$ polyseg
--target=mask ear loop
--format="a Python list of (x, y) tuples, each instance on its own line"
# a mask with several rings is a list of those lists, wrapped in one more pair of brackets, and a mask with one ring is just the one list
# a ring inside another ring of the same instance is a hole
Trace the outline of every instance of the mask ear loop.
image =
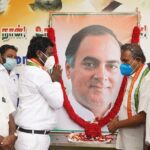
[(44, 62), (38, 55), (38, 59), (44, 64)]
[[(131, 74), (133, 74), (135, 71), (139, 66), (139, 64), (137, 64), (135, 68), (135, 70), (134, 68)], [(137, 58), (133, 59), (136, 60), (136, 59)], [(132, 65), (131, 66), (133, 69)], [(132, 64), (133, 64), (133, 63), (132, 62)]]
[[(38, 58), (44, 65), (45, 63), (39, 56), (38, 54)], [(46, 57), (46, 61), (48, 58), (48, 56), (41, 51), (40, 52)]]
[(47, 60), (48, 56), (41, 51), (40, 51), (46, 58)]

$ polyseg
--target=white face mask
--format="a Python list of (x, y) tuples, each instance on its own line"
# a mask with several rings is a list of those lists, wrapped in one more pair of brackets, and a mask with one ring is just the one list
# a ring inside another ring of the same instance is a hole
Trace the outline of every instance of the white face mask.
[(55, 64), (55, 60), (54, 56), (49, 56), (51, 57), (48, 57), (44, 65), (46, 69), (49, 73), (52, 73), (53, 67)]
[(8, 58), (7, 56), (6, 61), (3, 65), (6, 69), (10, 71), (14, 69), (16, 67), (17, 63), (16, 59), (12, 58)]

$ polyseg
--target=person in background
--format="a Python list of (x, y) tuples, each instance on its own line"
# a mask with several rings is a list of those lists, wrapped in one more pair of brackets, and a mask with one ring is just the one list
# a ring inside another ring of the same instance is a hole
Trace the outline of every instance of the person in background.
[(55, 115), (57, 109), (61, 108), (63, 105), (63, 93), (59, 81), (61, 77), (62, 72), (61, 68), (59, 64), (54, 66), (51, 74), (49, 74), (44, 66), (48, 58), (53, 55), (53, 43), (46, 37), (37, 36), (32, 38), (28, 47), (27, 56), (26, 54), (27, 59), (27, 63), (20, 72), (19, 85), (19, 101), (20, 101), (15, 117), (15, 121), (18, 127), (17, 130), (18, 134), (18, 138), (15, 145), (15, 150), (49, 150), (50, 140), (49, 132), (55, 127), (56, 119), (57, 119)]
[(10, 99), (11, 99), (15, 107), (16, 108), (17, 108), (18, 100), (18, 76), (16, 75), (15, 68), (17, 64), (16, 57), (17, 57), (17, 53), (18, 49), (15, 46), (6, 44), (0, 47), (0, 53), (2, 57), (3, 61), (2, 65), (1, 63), (0, 66), (0, 72), (2, 76), (1, 75), (0, 82), (3, 82), (7, 88), (10, 95)]
[(30, 5), (30, 6), (33, 11), (38, 10), (51, 11), (49, 10), (53, 11), (56, 10), (60, 10), (62, 7), (62, 1), (60, 0), (35, 0), (35, 2), (31, 4)]
[[(148, 81), (150, 75), (149, 71), (149, 67), (145, 63), (146, 59), (144, 55), (143, 51), (139, 45), (137, 44), (130, 44), (128, 43), (121, 46), (121, 59), (122, 63), (120, 67), (121, 73), (126, 76), (128, 76), (128, 78), (126, 88), (124, 95), (123, 101), (117, 118), (116, 118), (109, 123), (108, 126), (109, 131), (113, 133), (117, 130), (118, 130), (116, 145), (117, 150), (118, 149), (127, 150), (143, 150), (144, 140), (144, 128), (146, 116), (145, 112), (141, 109), (141, 104), (143, 100), (144, 102), (144, 98), (148, 97), (149, 93), (147, 89), (148, 85), (145, 81)], [(140, 85), (142, 84), (143, 86)]]
[[(16, 110), (15, 109), (9, 97), (9, 95), (6, 87), (1, 81), (0, 83), (0, 150), (12, 150), (13, 147), (17, 137), (16, 131), (16, 127), (13, 116), (12, 117), (12, 113)], [(2, 63), (3, 62), (1, 57), (1, 53), (0, 55), (0, 63)], [(0, 73), (1, 75), (1, 71)]]
[(4, 11), (5, 13), (7, 9), (9, 4), (10, 0), (0, 0), (0, 15), (4, 13)]
[[(68, 79), (71, 80), (72, 89), (71, 93), (68, 93), (68, 97), (71, 104), (76, 114), (82, 118), (87, 121), (94, 122), (103, 118), (111, 109), (113, 107), (119, 91), (122, 78), (119, 68), (121, 62), (120, 59), (121, 52), (120, 47), (120, 43), (115, 35), (111, 30), (106, 27), (99, 25), (93, 25), (85, 27), (73, 35), (67, 47), (65, 55), (66, 55), (66, 74)], [(59, 118), (57, 124), (57, 129), (64, 130), (84, 130), (79, 125), (69, 118), (68, 114), (64, 108), (57, 111)]]

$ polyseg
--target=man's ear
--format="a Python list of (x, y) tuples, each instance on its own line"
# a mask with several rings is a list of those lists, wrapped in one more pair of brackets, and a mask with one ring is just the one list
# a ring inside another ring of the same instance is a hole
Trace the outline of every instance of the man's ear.
[(69, 80), (71, 77), (71, 68), (70, 63), (69, 65), (66, 61), (65, 65), (66, 75)]
[(3, 64), (3, 61), (2, 58), (0, 53), (0, 64)]
[(141, 62), (141, 58), (139, 57), (137, 57), (136, 60), (137, 62)]
[(40, 50), (37, 50), (36, 53), (37, 56), (40, 56), (41, 52), (40, 54)]
[(2, 64), (6, 63), (6, 57), (5, 59), (3, 55), (1, 55), (1, 61), (0, 59), (1, 63)]

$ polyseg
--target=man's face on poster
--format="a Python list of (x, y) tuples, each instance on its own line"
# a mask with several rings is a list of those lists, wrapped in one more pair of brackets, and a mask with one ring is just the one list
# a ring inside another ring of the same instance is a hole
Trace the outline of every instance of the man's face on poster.
[(86, 37), (82, 40), (78, 49), (76, 53), (75, 58), (74, 66), (72, 67), (68, 64), (66, 64), (66, 70), (67, 76), (70, 80), (71, 78), (72, 86), (72, 91), (75, 98), (79, 103), (94, 113), (95, 117), (101, 118), (111, 106), (114, 103), (118, 93), (120, 86), (121, 77), (119, 68), (120, 62), (120, 47), (117, 41), (111, 35), (107, 34), (105, 35), (90, 35)]

